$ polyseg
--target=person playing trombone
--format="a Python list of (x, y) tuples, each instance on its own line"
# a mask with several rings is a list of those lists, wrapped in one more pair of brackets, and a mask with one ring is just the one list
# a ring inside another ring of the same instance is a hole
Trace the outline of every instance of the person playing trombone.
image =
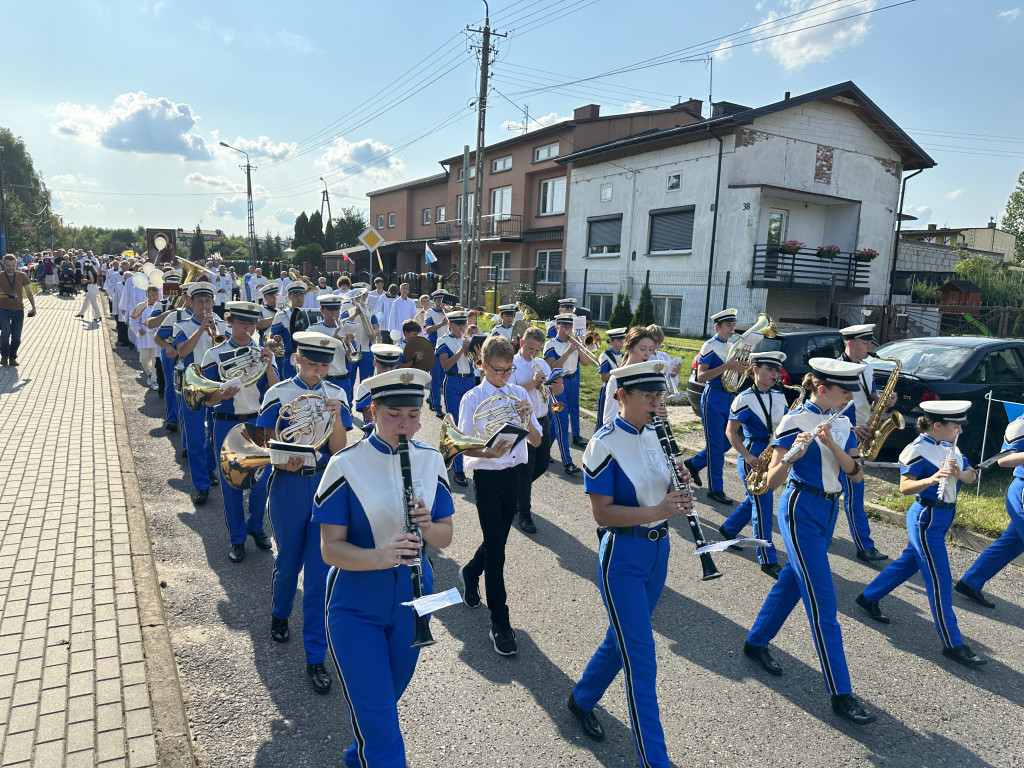
[(544, 358), (552, 369), (562, 368), (563, 393), (555, 399), (566, 407), (557, 413), (552, 421), (552, 428), (561, 452), (563, 463), (563, 470), (568, 476), (577, 474), (581, 471), (573, 462), (569, 446), (570, 424), (573, 432), (572, 444), (578, 447), (586, 448), (586, 442), (580, 437), (579, 416), (579, 366), (589, 365), (591, 361), (590, 357), (584, 349), (581, 340), (573, 334), (573, 325), (576, 314), (564, 313), (556, 316), (557, 335), (547, 341), (544, 352)]

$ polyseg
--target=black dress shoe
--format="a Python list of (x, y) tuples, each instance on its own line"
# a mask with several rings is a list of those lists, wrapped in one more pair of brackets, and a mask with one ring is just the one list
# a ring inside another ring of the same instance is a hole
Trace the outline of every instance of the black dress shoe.
[(216, 472), (210, 472), (209, 477), (211, 487), (217, 487), (221, 484), (218, 476)]
[(464, 472), (455, 472), (454, 476), (454, 480), (457, 485), (462, 486), (468, 486), (468, 481), (466, 477)]
[(280, 643), (284, 643), (288, 642), (290, 635), (288, 623), (288, 619), (280, 619), (272, 616), (271, 631), (271, 637), (273, 641)]
[[(724, 541), (730, 540), (735, 538), (727, 533), (724, 528), (724, 525), (721, 525), (718, 530)], [(742, 551), (742, 547), (738, 545), (730, 545), (727, 549), (730, 551), (734, 551), (738, 552)]]
[(605, 738), (602, 726), (592, 711), (588, 712), (581, 709), (575, 700), (574, 695), (571, 693), (567, 703), (567, 707), (577, 720), (586, 736), (595, 741), (601, 741)]
[(874, 547), (857, 550), (857, 557), (863, 561), (869, 562), (880, 561), (889, 559), (888, 556), (880, 552)]
[(435, 409), (434, 414), (438, 419), (443, 419), (444, 417), (444, 412), (441, 410), (436, 410)]
[(8, 359), (7, 357), (3, 357), (1, 358), (0, 359), (0, 366), (7, 366), (8, 364)]
[(783, 567), (777, 563), (770, 563), (761, 565), (761, 571), (777, 581)]
[(192, 497), (192, 503), (196, 506), (201, 506), (207, 503), (209, 496), (209, 489), (200, 489)]
[(571, 476), (579, 474), (582, 470), (574, 464), (564, 465), (563, 469), (564, 473)]
[(174, 433), (178, 431), (178, 426), (176, 423), (172, 423), (168, 422), (169, 423), (165, 423), (164, 427), (167, 432)]
[(187, 459), (188, 457), (188, 450), (183, 448), (181, 452), (181, 457)]
[(866, 708), (853, 694), (831, 695), (832, 711), (841, 718), (855, 725), (866, 725), (876, 721), (876, 715)]
[(707, 498), (720, 504), (731, 505), (736, 503), (722, 491), (708, 491)]
[(962, 580), (958, 580), (954, 586), (954, 590), (974, 602), (984, 607), (992, 609), (996, 607), (995, 603), (990, 600), (983, 595), (982, 591), (974, 589), (967, 585)]
[(537, 532), (537, 528), (533, 520), (531, 511), (518, 511), (518, 525), (525, 533), (532, 534)]
[(743, 651), (747, 657), (758, 662), (765, 671), (774, 676), (781, 676), (783, 673), (781, 666), (773, 659), (769, 652), (767, 647), (759, 647), (751, 645), (749, 642), (745, 642)]
[(233, 563), (241, 563), (245, 557), (245, 553), (244, 544), (232, 544), (228, 554), (229, 560)]
[(269, 537), (264, 532), (255, 532), (249, 531), (249, 535), (254, 541), (257, 548), (266, 551), (272, 549), (272, 544)]
[(692, 484), (698, 487), (702, 487), (702, 483), (699, 472), (693, 465), (691, 459), (686, 459), (684, 462), (684, 466), (690, 474)]
[(871, 618), (880, 623), (886, 624), (890, 624), (890, 618), (881, 611), (879, 601), (869, 601), (862, 592), (855, 600), (856, 604), (862, 608)]
[(966, 645), (943, 648), (943, 655), (951, 659), (964, 666), (971, 668), (977, 668), (985, 665), (988, 661), (975, 653)]
[(313, 689), (317, 694), (326, 694), (330, 691), (332, 684), (332, 680), (323, 663), (316, 664), (307, 664), (307, 675), (311, 676), (311, 681)]
[(589, 443), (584, 439), (578, 435), (572, 438), (572, 444), (573, 446), (585, 449)]

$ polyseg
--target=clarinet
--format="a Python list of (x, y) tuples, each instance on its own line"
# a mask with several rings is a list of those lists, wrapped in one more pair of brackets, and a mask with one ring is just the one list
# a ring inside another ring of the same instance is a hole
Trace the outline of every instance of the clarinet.
[[(413, 599), (423, 598), (423, 579), (422, 560), (423, 542), (420, 529), (412, 520), (410, 504), (414, 496), (413, 481), (409, 453), (408, 439), (403, 435), (399, 435), (398, 451), (403, 482), (403, 499), (405, 514), (405, 533), (414, 534), (419, 540), (419, 549), (416, 555), (407, 558), (411, 574)], [(429, 626), (429, 617), (420, 615), (414, 610), (414, 638), (411, 647), (417, 648), (432, 645), (436, 642), (432, 636)]]
[[(670, 470), (674, 490), (690, 490), (689, 484), (683, 482), (676, 463), (677, 458), (682, 458), (669, 423), (653, 415), (652, 424), (656, 432)], [(684, 513), (697, 548), (707, 545), (702, 531), (699, 519), (695, 511), (691, 511)], [(722, 574), (715, 565), (710, 553), (705, 552), (700, 554), (703, 581), (719, 578)]]

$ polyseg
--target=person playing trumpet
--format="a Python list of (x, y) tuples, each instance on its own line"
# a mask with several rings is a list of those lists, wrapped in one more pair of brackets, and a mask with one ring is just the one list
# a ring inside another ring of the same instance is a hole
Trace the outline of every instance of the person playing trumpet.
[[(229, 339), (205, 352), (202, 365), (203, 377), (209, 380), (224, 382), (220, 390), (207, 396), (204, 403), (212, 411), (214, 452), (218, 458), (228, 432), (239, 422), (255, 426), (262, 398), (270, 386), (278, 383), (273, 354), (267, 347), (260, 348), (253, 337), (260, 314), (260, 306), (252, 302), (234, 301), (226, 303), (226, 315), (230, 329)], [(229, 485), (221, 475), (221, 485), (224, 503), (226, 525), (230, 538), (229, 560), (234, 563), (241, 563), (245, 556), (245, 542), (250, 535), (259, 549), (270, 550), (273, 546), (264, 531), (264, 513), (267, 496), (267, 473), (263, 473), (249, 490), (249, 507), (246, 515), (242, 491)], [(230, 362), (243, 347), (259, 351), (259, 360), (267, 366), (264, 374), (252, 383), (225, 381), (220, 365)]]
[[(161, 314), (155, 318), (156, 328), (153, 340), (157, 347), (161, 349), (160, 361), (164, 373), (165, 385), (165, 418), (164, 427), (167, 432), (177, 432), (182, 406), (178, 384), (175, 378), (175, 366), (177, 359), (177, 353), (172, 343), (174, 325), (191, 314), (191, 298), (186, 295), (185, 286), (180, 285), (181, 273), (177, 270), (168, 270), (164, 278), (164, 291), (166, 295)], [(175, 308), (178, 294), (183, 297), (183, 308), (179, 309)], [(151, 328), (155, 320), (152, 316), (148, 322)]]
[(271, 325), (270, 335), (278, 335), (282, 338), (285, 353), (280, 366), (280, 375), (286, 379), (295, 375), (293, 360), (294, 349), (292, 339), (292, 330), (295, 326), (294, 317), (295, 313), (301, 312), (305, 293), (305, 285), (301, 280), (292, 282), (283, 270), (277, 285), (286, 285), (287, 300), (291, 306), (282, 306), (275, 315)]
[[(475, 386), (475, 372), (469, 349), (473, 337), (464, 334), (469, 314), (464, 310), (448, 313), (448, 333), (439, 338), (436, 347), (437, 358), (444, 372), (445, 378), (443, 389), (446, 411), (454, 417), (460, 413), (460, 405), (464, 396)], [(468, 482), (463, 470), (464, 466), (462, 454), (454, 458), (454, 481), (461, 486), (467, 486)]]
[(575, 314), (565, 313), (556, 316), (557, 335), (547, 341), (544, 352), (544, 358), (552, 369), (561, 368), (563, 372), (563, 393), (557, 398), (565, 407), (555, 415), (552, 425), (555, 438), (558, 442), (563, 462), (563, 471), (569, 475), (579, 474), (580, 470), (573, 462), (569, 446), (570, 425), (572, 430), (572, 444), (578, 447), (586, 447), (586, 442), (580, 437), (579, 416), (579, 365), (590, 365), (590, 356), (580, 352), (582, 341), (572, 333)]
[[(294, 456), (286, 462), (273, 464), (268, 481), (268, 510), (277, 544), (272, 593), (271, 640), (285, 644), (290, 638), (288, 620), (292, 612), (300, 573), (304, 573), (302, 631), (307, 673), (315, 693), (326, 694), (332, 686), (332, 680), (324, 665), (328, 647), (324, 615), (328, 569), (321, 554), (319, 525), (313, 519), (316, 492), (330, 458), (346, 446), (347, 432), (352, 426), (346, 395), (342, 387), (325, 379), (342, 343), (338, 338), (304, 330), (295, 334), (296, 356), (296, 374), (270, 388), (264, 395), (256, 422), (269, 440), (283, 437), (277, 431), (296, 427), (299, 415), (280, 419), (282, 409), (301, 396), (318, 395), (324, 399), (324, 409), (333, 418), (330, 436), (317, 451), (314, 466), (307, 466), (302, 456)], [(375, 475), (372, 479), (379, 483), (381, 478)]]
[(330, 382), (338, 384), (345, 391), (348, 403), (353, 401), (354, 365), (350, 358), (355, 349), (355, 325), (348, 322), (340, 323), (339, 318), (343, 301), (340, 295), (326, 294), (319, 297), (322, 320), (309, 326), (308, 331), (315, 332), (341, 340), (342, 344), (335, 348), (335, 357), (326, 378)]
[[(423, 331), (430, 342), (436, 349), (439, 336), (439, 332), (443, 332), (448, 321), (444, 306), (445, 300), (449, 297), (445, 289), (439, 289), (430, 294), (433, 305), (424, 312), (423, 325)], [(442, 386), (444, 382), (444, 370), (440, 363), (440, 358), (436, 355), (434, 367), (431, 371), (431, 380), (430, 395), (426, 403), (439, 419), (443, 416), (442, 401)]]
[[(783, 352), (756, 352), (750, 354), (753, 385), (734, 397), (730, 409), (727, 433), (729, 442), (739, 455), (737, 470), (740, 481), (746, 490), (746, 497), (718, 530), (725, 540), (735, 539), (748, 522), (752, 523), (754, 538), (771, 541), (773, 525), (773, 493), (771, 489), (760, 495), (754, 495), (746, 485), (747, 474), (752, 470), (762, 471), (767, 468), (760, 457), (773, 438), (775, 429), (787, 411), (785, 395), (772, 389), (780, 379), (782, 366), (786, 358)], [(757, 555), (762, 571), (777, 580), (780, 570), (776, 548), (773, 544), (768, 547), (757, 547)]]

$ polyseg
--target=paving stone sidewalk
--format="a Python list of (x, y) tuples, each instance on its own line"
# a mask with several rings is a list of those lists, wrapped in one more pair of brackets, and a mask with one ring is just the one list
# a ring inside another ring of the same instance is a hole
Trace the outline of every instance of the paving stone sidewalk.
[(105, 324), (74, 319), (81, 301), (46, 295), (38, 297), (39, 314), (26, 320), (18, 368), (0, 367), (0, 632), (0, 765), (5, 766), (151, 766), (160, 764), (136, 576), (129, 527), (131, 490), (123, 474), (114, 409), (117, 382), (110, 379), (110, 352)]

